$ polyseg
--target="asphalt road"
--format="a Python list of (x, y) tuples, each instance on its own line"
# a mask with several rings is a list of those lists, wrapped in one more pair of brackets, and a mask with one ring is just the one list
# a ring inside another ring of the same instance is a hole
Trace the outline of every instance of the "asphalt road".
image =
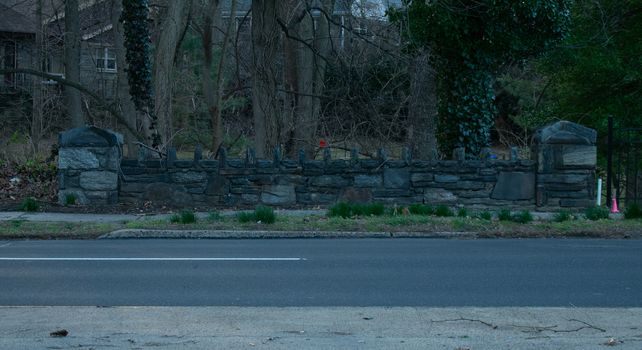
[(280, 239), (276, 240), (148, 240), (0, 241), (0, 305), (61, 305), (114, 306), (121, 305), (192, 306), (423, 306), (439, 307), (464, 306), (490, 307), (511, 306), (608, 307), (642, 307), (642, 240), (546, 239), (520, 240), (356, 239)]

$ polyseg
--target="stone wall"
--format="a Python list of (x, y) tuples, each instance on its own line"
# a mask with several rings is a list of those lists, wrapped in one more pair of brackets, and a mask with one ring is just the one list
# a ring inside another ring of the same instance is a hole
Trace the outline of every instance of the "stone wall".
[[(388, 159), (383, 151), (377, 159), (358, 159), (356, 150), (350, 160), (332, 160), (327, 150), (322, 160), (309, 160), (302, 156), (297, 160), (281, 159), (278, 149), (272, 160), (256, 159), (250, 149), (243, 159), (228, 159), (224, 151), (217, 160), (202, 160), (200, 148), (196, 150), (192, 160), (177, 160), (175, 151), (170, 149), (165, 159), (152, 159), (142, 156), (137, 159), (125, 159), (120, 162), (120, 176), (117, 195), (120, 202), (139, 202), (151, 201), (176, 206), (253, 206), (260, 203), (276, 206), (297, 206), (329, 205), (339, 201), (366, 202), (380, 202), (390, 204), (407, 204), (416, 203), (462, 205), (470, 207), (500, 207), (517, 208), (554, 207), (585, 207), (594, 203), (595, 155), (595, 138), (587, 129), (573, 123), (561, 122), (547, 127), (538, 133), (533, 148), (534, 160), (517, 159), (517, 152), (511, 152), (511, 160), (494, 160), (486, 154), (482, 160), (467, 160), (461, 149), (455, 151), (455, 160), (431, 161), (413, 160), (407, 150), (401, 160)], [(85, 196), (93, 200), (93, 187), (79, 184)], [(102, 170), (113, 172), (113, 167)]]
[(561, 121), (541, 129), (534, 135), (532, 152), (537, 161), (537, 178), (536, 201), (538, 206), (586, 207), (595, 205), (596, 189), (596, 181), (595, 174), (597, 158), (596, 140), (597, 136), (596, 131), (571, 122)]
[(229, 159), (223, 162), (207, 160), (193, 161), (179, 160), (168, 166), (158, 161), (149, 161), (124, 160), (121, 168), (125, 177), (120, 188), (120, 200), (132, 202), (151, 201), (163, 201), (181, 206), (214, 204), (219, 205), (254, 205), (258, 203), (280, 206), (331, 204), (339, 201), (396, 203), (401, 204), (421, 203), (511, 206), (526, 206), (535, 204), (535, 162), (528, 160), (500, 161), (438, 161), (434, 162), (393, 160), (303, 160), (299, 161), (281, 160), (249, 162), (243, 159)]
[(121, 149), (123, 138), (120, 134), (94, 127), (83, 127), (69, 130), (59, 135), (58, 183), (59, 187), (58, 196), (59, 204), (66, 204), (69, 196), (73, 196), (75, 202), (79, 204), (114, 204), (118, 202), (119, 167), (122, 158)]

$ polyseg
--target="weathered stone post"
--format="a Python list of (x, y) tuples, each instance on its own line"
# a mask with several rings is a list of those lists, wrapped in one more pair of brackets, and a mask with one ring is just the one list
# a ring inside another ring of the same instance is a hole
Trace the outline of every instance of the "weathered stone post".
[(116, 204), (118, 200), (118, 173), (122, 157), (123, 136), (121, 134), (95, 127), (83, 127), (72, 129), (60, 133), (59, 140), (58, 180), (59, 184), (58, 199), (60, 204), (67, 204), (69, 196), (73, 196), (75, 203), (86, 205), (99, 205)]
[(595, 198), (595, 175), (597, 158), (596, 153), (596, 131), (578, 124), (566, 121), (560, 121), (549, 125), (537, 131), (533, 138), (532, 150), (537, 162), (537, 180), (536, 197), (538, 206), (584, 207), (593, 206)]

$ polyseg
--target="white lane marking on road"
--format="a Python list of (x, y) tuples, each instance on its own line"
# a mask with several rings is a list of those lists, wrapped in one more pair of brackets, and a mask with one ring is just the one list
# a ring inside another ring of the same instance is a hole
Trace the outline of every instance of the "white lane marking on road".
[(12, 244), (10, 241), (9, 243), (1, 244), (0, 243), (0, 248), (8, 246)]
[(244, 258), (240, 257), (221, 257), (217, 258), (209, 257), (177, 257), (173, 258), (159, 257), (130, 257), (126, 258), (112, 257), (0, 257), (0, 261), (302, 261), (307, 259), (305, 258), (294, 257), (292, 258), (264, 257), (250, 257)]

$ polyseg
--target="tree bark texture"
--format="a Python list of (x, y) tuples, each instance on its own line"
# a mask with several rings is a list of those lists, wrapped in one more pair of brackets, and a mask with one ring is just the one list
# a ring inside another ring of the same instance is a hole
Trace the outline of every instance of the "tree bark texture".
[(436, 85), (436, 74), (429, 62), (429, 54), (422, 50), (414, 59), (413, 65), (411, 68), (411, 74), (407, 142), (412, 152), (413, 158), (419, 159), (432, 160), (436, 159), (438, 154), (436, 134), (438, 118), (438, 111)]
[[(78, 0), (65, 0), (65, 21), (64, 52), (65, 79), (74, 83), (80, 84), (80, 52), (81, 46), (79, 16), (79, 7)], [(65, 88), (65, 103), (67, 112), (71, 119), (73, 127), (79, 127), (85, 124), (83, 116), (81, 97), (80, 92), (75, 89)]]
[(114, 46), (116, 53), (117, 77), (117, 81), (116, 102), (124, 119), (127, 124), (125, 141), (127, 146), (127, 156), (131, 158), (136, 157), (136, 153), (134, 143), (136, 139), (135, 135), (128, 131), (128, 127), (138, 130), (142, 130), (145, 134), (146, 139), (152, 139), (152, 134), (150, 129), (149, 120), (144, 115), (139, 115), (132, 100), (129, 91), (129, 87), (126, 70), (127, 69), (126, 52), (124, 45), (124, 31), (122, 23), (119, 21), (122, 11), (122, 4), (121, 0), (112, 0), (111, 17), (114, 39)]
[(173, 134), (172, 119), (173, 115), (172, 110), (172, 79), (174, 63), (178, 45), (187, 24), (187, 21), (191, 6), (192, 1), (179, 1), (171, 0), (167, 2), (167, 11), (160, 27), (160, 33), (155, 52), (154, 71), (155, 113), (158, 119), (158, 126), (162, 139), (162, 145), (168, 147)]
[(256, 156), (261, 157), (267, 157), (273, 148), (278, 145), (278, 123), (280, 116), (280, 111), (277, 99), (277, 73), (276, 60), (280, 34), (277, 24), (277, 0), (252, 0), (252, 71), (253, 75), (252, 92), (252, 100)]
[[(203, 18), (203, 24), (202, 43), (204, 55), (203, 70), (203, 92), (212, 123), (212, 137), (211, 150), (216, 153), (222, 145), (224, 140), (223, 133), (223, 123), (221, 115), (222, 111), (224, 76), (224, 68), (226, 64), (227, 51), (235, 22), (234, 14), (230, 19), (223, 35), (220, 55), (220, 59), (217, 66), (216, 79), (213, 79), (211, 70), (213, 66), (213, 56), (212, 49), (214, 42), (214, 26), (220, 24), (220, 0), (209, 0), (209, 2)], [(237, 0), (231, 0), (231, 13), (236, 14)]]
[[(327, 61), (332, 50), (329, 23), (326, 14), (331, 15), (334, 1), (330, 0), (319, 2), (305, 1), (288, 1), (289, 11), (283, 11), (284, 16), (289, 12), (289, 18), (285, 21), (287, 25), (287, 31), (284, 46), (284, 78), (286, 94), (286, 107), (290, 113), (285, 112), (291, 118), (284, 118), (282, 128), (288, 155), (293, 157), (297, 154), (299, 149), (303, 149), (308, 157), (312, 157), (316, 151), (317, 143), (316, 137), (321, 107), (321, 96), (324, 90), (324, 83)], [(321, 7), (322, 11), (318, 12), (315, 7)]]
[[(33, 76), (32, 79), (33, 84), (32, 97), (32, 116), (30, 130), (31, 137), (35, 153), (37, 154), (40, 150), (40, 142), (44, 132), (43, 99), (43, 93), (42, 89), (41, 78)], [(44, 62), (43, 31), (43, 17), (42, 6), (43, 0), (36, 0), (36, 13), (34, 26), (35, 34), (35, 50), (33, 54), (33, 68), (36, 70), (42, 70), (42, 66)]]

